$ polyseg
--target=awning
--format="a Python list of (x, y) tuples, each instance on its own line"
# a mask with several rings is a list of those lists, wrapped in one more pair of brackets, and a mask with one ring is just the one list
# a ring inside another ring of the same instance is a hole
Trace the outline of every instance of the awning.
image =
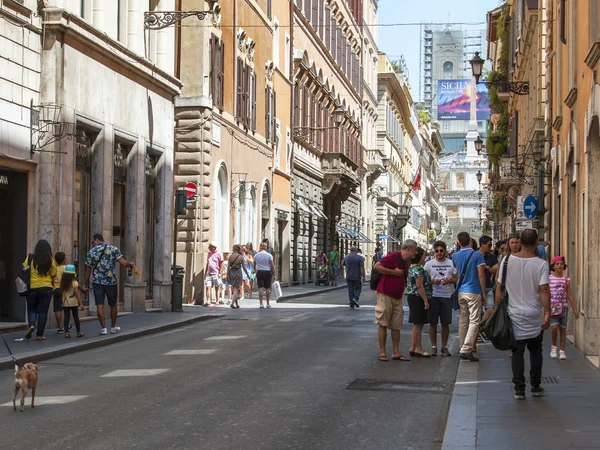
[(379, 238), (381, 240), (388, 240), (388, 239), (392, 241), (393, 242), (400, 244), (400, 242), (392, 236), (388, 235), (380, 235)]
[(308, 206), (316, 216), (322, 218), (326, 220), (328, 219), (326, 215), (316, 206), (310, 205), (308, 205)]
[(336, 224), (336, 228), (339, 234), (341, 239), (347, 239), (354, 240), (354, 238), (350, 235), (349, 230), (342, 226), (338, 224)]
[(371, 240), (365, 235), (359, 231), (358, 234), (360, 238), (360, 242), (369, 243), (375, 243)]
[(299, 208), (301, 210), (309, 214), (313, 214), (313, 213), (300, 199), (294, 198), (294, 200)]

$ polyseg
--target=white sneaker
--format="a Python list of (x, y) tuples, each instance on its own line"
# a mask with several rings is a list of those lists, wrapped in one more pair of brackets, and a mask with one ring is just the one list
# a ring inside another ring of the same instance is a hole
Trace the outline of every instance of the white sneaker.
[(562, 360), (566, 360), (567, 358), (565, 351), (561, 350), (560, 349), (559, 355), (560, 353), (559, 359)]
[(100, 333), (98, 334), (103, 335), (107, 335), (107, 328), (102, 328)]
[(557, 347), (555, 346), (551, 346), (550, 358), (551, 357), (553, 359), (557, 359), (558, 356), (557, 351)]
[(112, 327), (111, 330), (111, 334), (115, 334), (119, 332), (120, 331), (121, 331), (120, 327), (116, 326), (118, 327)]

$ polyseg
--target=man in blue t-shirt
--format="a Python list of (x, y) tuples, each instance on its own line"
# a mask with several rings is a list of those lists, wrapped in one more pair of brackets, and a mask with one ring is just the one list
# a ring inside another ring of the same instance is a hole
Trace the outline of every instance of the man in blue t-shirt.
[(464, 231), (457, 235), (461, 250), (453, 254), (453, 261), (458, 271), (458, 280), (457, 287), (460, 310), (459, 315), (459, 342), (461, 359), (477, 362), (478, 358), (473, 355), (479, 330), (482, 311), (482, 306), (485, 302), (485, 291), (486, 287), (485, 272), (485, 260), (481, 253), (472, 249), (470, 235)]

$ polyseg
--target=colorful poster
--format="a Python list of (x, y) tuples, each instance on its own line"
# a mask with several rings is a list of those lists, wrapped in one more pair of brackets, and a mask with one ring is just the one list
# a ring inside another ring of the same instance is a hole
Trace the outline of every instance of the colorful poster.
[[(438, 80), (438, 120), (470, 120), (471, 97), (470, 92), (471, 80), (467, 79), (460, 79), (456, 80)], [(478, 84), (476, 87), (476, 119), (479, 121), (488, 120), (490, 116), (490, 110), (488, 92), (485, 84)]]

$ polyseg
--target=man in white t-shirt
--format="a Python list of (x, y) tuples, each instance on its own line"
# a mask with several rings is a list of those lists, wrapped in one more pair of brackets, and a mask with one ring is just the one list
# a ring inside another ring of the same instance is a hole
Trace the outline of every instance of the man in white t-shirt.
[(510, 256), (506, 265), (504, 259), (499, 272), (496, 299), (496, 303), (500, 302), (503, 296), (501, 281), (506, 269), (506, 290), (509, 296), (508, 311), (512, 324), (516, 341), (516, 347), (513, 351), (512, 360), (513, 382), (515, 386), (515, 393), (514, 398), (518, 400), (525, 399), (526, 381), (524, 375), (524, 356), (525, 348), (529, 349), (531, 370), (530, 375), (531, 392), (534, 397), (545, 396), (544, 389), (540, 386), (541, 382), (543, 359), (542, 343), (543, 339), (543, 331), (549, 327), (550, 321), (550, 304), (549, 271), (548, 262), (539, 258), (534, 254), (538, 244), (538, 232), (533, 229), (527, 229), (522, 232), (520, 237), (521, 247), (520, 251)]
[(454, 285), (457, 282), (458, 276), (457, 270), (452, 260), (448, 259), (446, 253), (447, 250), (446, 243), (442, 241), (438, 241), (434, 243), (435, 258), (427, 262), (424, 267), (431, 277), (433, 286), (433, 295), (430, 301), (430, 307), (428, 311), (429, 325), (429, 334), (432, 346), (432, 354), (437, 355), (437, 330), (438, 318), (442, 328), (441, 337), (442, 348), (440, 353), (445, 356), (451, 356), (447, 346), (449, 335), (449, 326), (452, 322), (452, 296), (455, 290)]

